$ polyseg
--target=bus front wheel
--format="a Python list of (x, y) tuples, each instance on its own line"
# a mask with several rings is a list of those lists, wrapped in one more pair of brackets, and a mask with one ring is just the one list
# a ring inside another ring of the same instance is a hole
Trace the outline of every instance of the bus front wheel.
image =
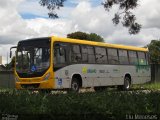
[(77, 78), (73, 78), (71, 85), (71, 91), (75, 92), (79, 92), (80, 86), (80, 84)]

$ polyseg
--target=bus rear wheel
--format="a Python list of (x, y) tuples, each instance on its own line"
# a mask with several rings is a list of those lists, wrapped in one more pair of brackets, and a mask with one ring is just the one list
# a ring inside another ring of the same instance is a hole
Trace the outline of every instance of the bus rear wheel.
[(74, 92), (79, 92), (80, 86), (79, 80), (77, 78), (73, 78), (71, 85), (71, 91)]
[(129, 77), (126, 76), (124, 80), (123, 90), (127, 90), (126, 91), (130, 89), (131, 85), (131, 81)]

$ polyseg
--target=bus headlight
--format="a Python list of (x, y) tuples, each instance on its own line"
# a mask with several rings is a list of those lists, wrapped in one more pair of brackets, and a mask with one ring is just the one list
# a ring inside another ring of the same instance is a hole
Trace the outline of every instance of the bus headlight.
[(48, 80), (50, 76), (50, 73), (47, 73), (44, 78), (44, 80)]

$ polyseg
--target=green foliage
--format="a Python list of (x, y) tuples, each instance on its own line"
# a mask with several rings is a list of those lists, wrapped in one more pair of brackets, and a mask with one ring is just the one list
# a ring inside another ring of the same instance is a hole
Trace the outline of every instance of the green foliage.
[(87, 40), (88, 38), (88, 34), (83, 32), (77, 31), (79, 32), (75, 32), (73, 33), (67, 34), (67, 38), (79, 39), (83, 40)]
[(104, 40), (101, 36), (96, 34), (97, 33), (90, 33), (90, 34), (83, 32), (77, 31), (79, 32), (75, 32), (73, 33), (67, 34), (67, 38), (71, 38), (75, 39), (86, 40), (100, 42), (104, 42)]
[(151, 63), (159, 63), (160, 61), (160, 41), (158, 40), (152, 40), (150, 44), (148, 45), (147, 46), (149, 50), (150, 54)]
[(104, 40), (101, 36), (96, 34), (97, 33), (90, 33), (88, 37), (88, 40), (93, 41), (100, 42), (104, 42)]
[(0, 92), (0, 113), (15, 114), (20, 114), (39, 115), (44, 114), (49, 117), (57, 119), (58, 118), (67, 119), (79, 119), (81, 118), (86, 119), (95, 118), (93, 119), (120, 118), (125, 119), (126, 114), (152, 114), (150, 113), (159, 114), (160, 112), (160, 101), (159, 103), (160, 96), (159, 91), (149, 91), (151, 92), (140, 91), (120, 92), (116, 91), (108, 92), (108, 91), (93, 93), (88, 93), (72, 94), (74, 93), (66, 94), (42, 94), (26, 91), (17, 91), (14, 90), (10, 91)]
[(108, 11), (115, 5), (118, 5), (119, 7), (118, 11), (117, 12), (116, 14), (115, 12), (115, 16), (112, 20), (115, 25), (119, 24), (121, 22), (124, 27), (127, 27), (130, 34), (136, 34), (140, 32), (141, 26), (140, 24), (136, 22), (136, 18), (134, 14), (133, 15), (132, 10), (136, 8), (138, 5), (138, 1), (140, 0), (104, 0), (106, 1), (102, 3), (102, 4), (107, 12)]
[(157, 82), (153, 83), (149, 83), (145, 84), (135, 85), (132, 87), (135, 89), (139, 89), (152, 90), (160, 90), (160, 82)]
[[(134, 14), (132, 12), (136, 7), (137, 9), (138, 3), (139, 0), (105, 0), (103, 1), (102, 2), (103, 7), (104, 5), (105, 10), (109, 11), (114, 5), (118, 5), (119, 7), (118, 11), (115, 13), (115, 17), (112, 20), (115, 25), (119, 24), (120, 21), (124, 27), (127, 27), (130, 34), (136, 34), (140, 32), (141, 26), (140, 24), (136, 22), (136, 18)], [(67, 0), (40, 0), (40, 2), (39, 2), (41, 6), (46, 7), (49, 11), (48, 15), (49, 15), (50, 18), (58, 18), (58, 13), (57, 15), (56, 10), (61, 8), (62, 6), (63, 8), (64, 2)]]
[(39, 2), (41, 6), (46, 7), (47, 7), (47, 8), (49, 11), (48, 15), (49, 17), (54, 19), (57, 18), (58, 18), (58, 16), (56, 12), (54, 11), (61, 8), (62, 6), (63, 8), (63, 5), (66, 0), (40, 0)]

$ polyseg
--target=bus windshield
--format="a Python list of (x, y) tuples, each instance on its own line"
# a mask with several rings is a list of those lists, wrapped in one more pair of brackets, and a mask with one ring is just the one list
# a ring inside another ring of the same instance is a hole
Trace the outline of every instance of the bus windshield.
[(50, 63), (50, 44), (49, 39), (39, 39), (41, 40), (35, 39), (37, 40), (28, 40), (19, 42), (17, 49), (16, 60), (16, 70), (19, 76), (24, 77), (39, 77), (43, 75), (49, 67)]

